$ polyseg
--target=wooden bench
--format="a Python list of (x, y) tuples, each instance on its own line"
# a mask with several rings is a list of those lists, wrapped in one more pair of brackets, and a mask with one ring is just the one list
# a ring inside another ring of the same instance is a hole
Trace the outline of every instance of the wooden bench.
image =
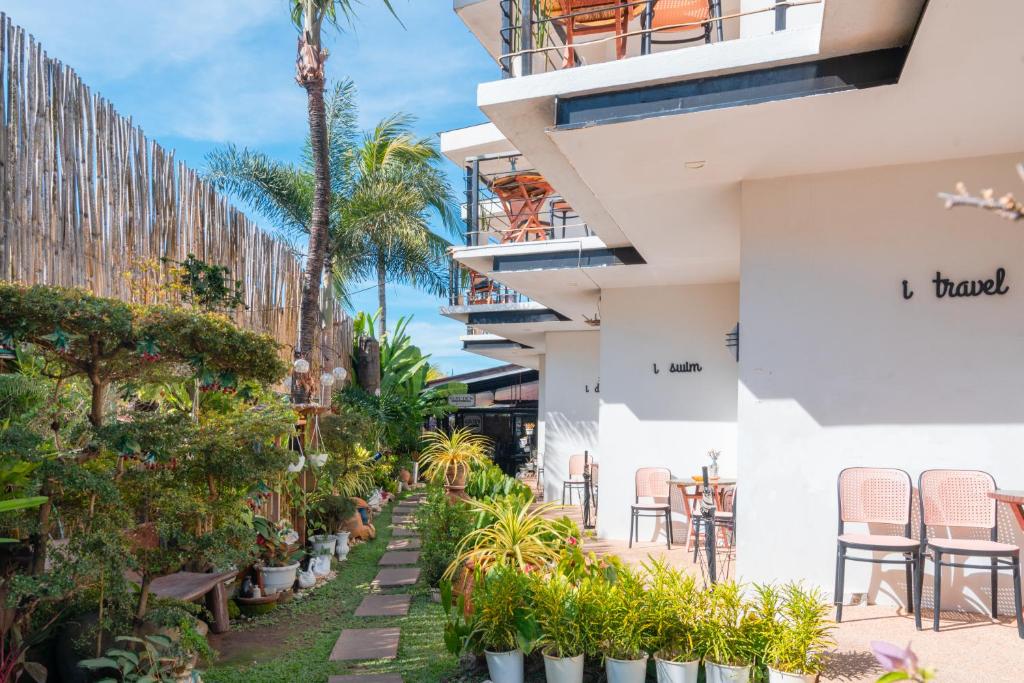
[(229, 630), (230, 622), (228, 612), (225, 584), (237, 576), (236, 570), (218, 573), (179, 572), (154, 579), (150, 586), (151, 593), (159, 597), (192, 602), (205, 596), (206, 606), (213, 616), (213, 622), (210, 626), (212, 633), (222, 633)]

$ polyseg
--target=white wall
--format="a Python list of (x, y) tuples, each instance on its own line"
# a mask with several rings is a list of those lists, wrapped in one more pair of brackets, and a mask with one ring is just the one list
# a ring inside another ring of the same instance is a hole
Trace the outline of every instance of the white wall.
[[(608, 538), (628, 538), (629, 508), (634, 499), (634, 475), (637, 468), (648, 466), (667, 466), (675, 476), (687, 477), (700, 472), (700, 466), (708, 463), (707, 450), (721, 450), (720, 468), (723, 475), (736, 474), (736, 447), (737, 364), (725, 345), (725, 336), (738, 320), (738, 286), (734, 284), (603, 290), (601, 305), (601, 342), (600, 445), (598, 451), (600, 478), (598, 534)], [(700, 363), (700, 373), (669, 373), (670, 363)], [(641, 539), (653, 540), (656, 530), (652, 521), (641, 528)], [(661, 372), (652, 372), (655, 362)]]
[(569, 455), (595, 449), (598, 435), (598, 395), (594, 390), (599, 377), (599, 333), (595, 331), (576, 332), (547, 333), (545, 343), (546, 351), (542, 378), (544, 387), (544, 468), (545, 501), (560, 502), (563, 482), (566, 478)]
[[(806, 579), (832, 591), (836, 527), (836, 477), (842, 468), (855, 465), (901, 467), (916, 477), (922, 469), (939, 467), (987, 469), (1004, 488), (1024, 488), (1021, 454), (1024, 433), (1024, 228), (973, 209), (946, 210), (935, 194), (963, 180), (969, 188), (1019, 189), (1013, 168), (1024, 154), (752, 182), (743, 187), (739, 457), (740, 480), (738, 570), (744, 580)], [(902, 567), (849, 563), (845, 593), (868, 593), (882, 601), (901, 600), (905, 592)], [(937, 299), (931, 281), (937, 270), (956, 279), (991, 278), (999, 266), (1007, 269), (1008, 295), (953, 299)], [(947, 569), (943, 605), (988, 606), (988, 576)], [(1006, 509), (999, 515), (1005, 538), (1021, 542)], [(1001, 582), (1002, 613), (1012, 610), (1008, 577)], [(909, 279), (915, 296), (904, 301), (900, 285)], [(925, 604), (930, 602), (930, 576), (926, 579)]]

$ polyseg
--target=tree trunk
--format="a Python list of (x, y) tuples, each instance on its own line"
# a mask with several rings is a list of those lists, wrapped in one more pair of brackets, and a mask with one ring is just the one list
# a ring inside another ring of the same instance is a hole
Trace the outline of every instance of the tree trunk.
[(142, 622), (146, 614), (148, 607), (148, 600), (150, 592), (150, 588), (153, 578), (150, 574), (144, 573), (142, 578), (138, 603), (135, 617), (138, 623)]
[[(323, 66), (327, 53), (320, 48), (320, 19), (306, 16), (303, 30), (298, 42), (297, 81), (306, 89), (311, 151), (313, 159), (315, 179), (309, 238), (303, 279), (298, 336), (295, 356), (310, 360), (319, 317), (319, 297), (323, 271), (329, 237), (328, 233), (331, 193), (324, 95), (325, 80)], [(297, 378), (293, 377), (293, 396), (298, 394)]]
[(380, 348), (377, 340), (367, 336), (361, 336), (357, 342), (356, 365), (356, 378), (359, 384), (367, 393), (374, 394), (380, 387)]
[(40, 491), (41, 495), (47, 496), (47, 501), (40, 506), (37, 515), (38, 526), (37, 537), (34, 547), (31, 574), (37, 576), (43, 574), (45, 570), (48, 547), (48, 538), (51, 527), (50, 519), (52, 507), (52, 488), (50, 480), (46, 478)]
[(379, 256), (377, 262), (377, 281), (379, 312), (379, 338), (383, 341), (387, 328), (386, 324), (387, 316), (386, 293), (386, 264), (384, 256)]
[(97, 428), (103, 425), (106, 385), (102, 383), (96, 378), (89, 377), (92, 385), (90, 413), (89, 417), (90, 423)]

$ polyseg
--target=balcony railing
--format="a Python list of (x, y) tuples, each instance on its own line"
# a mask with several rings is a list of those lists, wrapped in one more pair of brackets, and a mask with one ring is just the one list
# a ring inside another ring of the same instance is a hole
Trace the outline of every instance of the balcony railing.
[[(505, 78), (575, 67), (583, 64), (622, 59), (686, 45), (718, 42), (740, 35), (739, 24), (742, 19), (772, 13), (763, 26), (768, 33), (786, 30), (788, 9), (805, 5), (820, 5), (823, 0), (766, 0), (764, 6), (740, 12), (738, 0), (500, 0), (502, 54), (498, 62)], [(729, 9), (723, 14), (723, 2)]]
[(465, 229), (467, 246), (519, 243), (532, 241), (580, 237), (592, 234), (576, 212), (537, 171), (527, 167), (520, 153), (503, 153), (478, 156), (467, 159), (465, 171), (466, 182)]
[(530, 301), (527, 297), (493, 280), (478, 272), (460, 265), (452, 261), (449, 268), (449, 306), (468, 306), (521, 303)]

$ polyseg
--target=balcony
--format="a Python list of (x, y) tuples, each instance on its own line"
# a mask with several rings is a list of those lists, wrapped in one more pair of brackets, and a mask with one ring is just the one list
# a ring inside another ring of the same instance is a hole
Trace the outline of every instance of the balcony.
[(449, 307), (500, 306), (527, 303), (529, 299), (506, 286), (474, 270), (458, 264), (454, 260), (450, 263), (449, 272)]
[(464, 210), (466, 246), (474, 247), (588, 237), (592, 233), (573, 208), (542, 175), (528, 165), (522, 155), (516, 152), (480, 155), (468, 158), (465, 163), (466, 202)]
[[(497, 0), (497, 7), (485, 2), (475, 4), (492, 5), (492, 20), (500, 22), (497, 41), (484, 40), (485, 47), (490, 43), (504, 78), (530, 75), (679, 49), (780, 32), (792, 27), (820, 24), (823, 0), (604, 0)], [(467, 24), (471, 23), (469, 3), (462, 8)]]

